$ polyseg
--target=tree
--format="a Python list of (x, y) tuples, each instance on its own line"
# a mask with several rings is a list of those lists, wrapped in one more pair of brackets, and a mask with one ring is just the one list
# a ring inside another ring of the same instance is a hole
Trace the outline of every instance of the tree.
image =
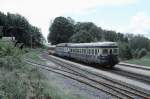
[(142, 48), (138, 53), (138, 58), (142, 58), (143, 57), (146, 55), (147, 55), (147, 50), (144, 48)]
[(75, 31), (75, 34), (70, 38), (70, 42), (86, 42), (84, 43), (89, 42), (93, 42), (100, 41), (102, 37), (102, 32), (103, 32), (101, 28), (96, 26), (94, 23), (90, 22), (81, 22), (83, 23), (79, 22), (77, 24), (76, 23), (74, 27)]
[(43, 37), (41, 33), (40, 29), (38, 29), (38, 28), (31, 25), (26, 18), (18, 14), (15, 14), (7, 13), (7, 15), (6, 15), (2, 13), (0, 13), (0, 25), (3, 26), (3, 32), (4, 36), (10, 36), (15, 37), (16, 40), (29, 46), (30, 44), (31, 46), (31, 35), (32, 37), (33, 35), (32, 39), (33, 37), (33, 41), (32, 43), (34, 43), (36, 45), (42, 44), (41, 43), (43, 39)]
[(129, 43), (119, 42), (119, 56), (123, 59), (131, 59), (132, 58), (132, 54), (131, 49), (128, 44)]
[(70, 42), (77, 43), (83, 43), (92, 42), (93, 40), (92, 35), (91, 37), (91, 33), (90, 35), (87, 31), (82, 30), (76, 33), (70, 38)]
[(50, 44), (54, 44), (63, 43), (69, 42), (69, 38), (74, 34), (74, 26), (71, 21), (64, 17), (59, 17), (55, 18), (54, 22), (52, 24), (49, 29), (48, 41), (52, 43)]
[(6, 20), (7, 22), (6, 15), (4, 13), (0, 12), (0, 26), (2, 26), (6, 25)]
[(148, 50), (149, 49), (149, 45), (150, 41), (149, 39), (141, 35), (136, 35), (138, 36), (132, 36), (129, 40), (129, 46), (134, 50), (144, 48)]

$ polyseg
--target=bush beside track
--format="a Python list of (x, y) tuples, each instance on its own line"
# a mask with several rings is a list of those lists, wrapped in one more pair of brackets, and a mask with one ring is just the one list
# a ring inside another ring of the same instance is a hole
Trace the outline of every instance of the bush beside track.
[(46, 88), (47, 88), (46, 82), (42, 75), (37, 68), (31, 66), (22, 61), (22, 56), (30, 49), (24, 48), (26, 49), (21, 50), (18, 48), (14, 47), (14, 45), (11, 41), (5, 42), (4, 42), (0, 40), (0, 99), (51, 99), (51, 98), (48, 92), (47, 94)]

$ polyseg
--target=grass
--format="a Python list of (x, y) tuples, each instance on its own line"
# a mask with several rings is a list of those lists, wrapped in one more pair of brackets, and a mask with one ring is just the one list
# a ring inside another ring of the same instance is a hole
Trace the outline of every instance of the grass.
[(145, 56), (140, 59), (132, 59), (124, 62), (126, 62), (132, 64), (142, 65), (145, 66), (149, 66), (150, 68), (150, 52), (149, 54)]
[(40, 49), (33, 49), (35, 50), (30, 50), (30, 52), (26, 53), (23, 58), (26, 58), (31, 60), (37, 63), (39, 63), (45, 65), (46, 65), (46, 61), (45, 61), (40, 57), (41, 51), (44, 51)]
[(76, 95), (73, 93), (67, 90), (65, 90), (62, 88), (61, 88), (55, 84), (55, 81), (53, 82), (54, 81), (50, 82), (48, 80), (47, 84), (48, 82), (47, 86), (48, 84), (47, 90), (46, 88), (47, 92), (49, 92), (50, 95), (52, 99), (87, 99), (87, 97), (85, 96)]
[(42, 75), (38, 69), (34, 67), (29, 65), (22, 61), (22, 56), (27, 52), (26, 50), (28, 49), (21, 50), (14, 46), (13, 42), (9, 41), (5, 42), (0, 40), (0, 99), (51, 99), (49, 95), (46, 93), (45, 89), (46, 83), (44, 83), (45, 81), (45, 79), (43, 79)]

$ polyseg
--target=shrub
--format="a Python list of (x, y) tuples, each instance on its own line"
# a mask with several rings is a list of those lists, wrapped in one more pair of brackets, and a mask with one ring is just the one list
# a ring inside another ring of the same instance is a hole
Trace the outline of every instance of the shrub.
[[(26, 63), (22, 61), (22, 54), (26, 52), (24, 51), (22, 51), (17, 48), (14, 48), (12, 44), (8, 44), (0, 42), (0, 99), (51, 99), (49, 95), (45, 92), (45, 83), (43, 82), (44, 80), (42, 76), (42, 75), (38, 69), (26, 64)], [(28, 49), (25, 50), (28, 51)]]
[(120, 42), (119, 45), (119, 57), (123, 59), (131, 59), (132, 58), (132, 54), (131, 49), (127, 43)]
[(137, 49), (133, 51), (133, 56), (134, 58), (138, 58), (138, 54), (140, 50), (141, 49)]
[(146, 55), (147, 55), (147, 50), (144, 48), (142, 48), (138, 53), (138, 58), (142, 58), (143, 57)]

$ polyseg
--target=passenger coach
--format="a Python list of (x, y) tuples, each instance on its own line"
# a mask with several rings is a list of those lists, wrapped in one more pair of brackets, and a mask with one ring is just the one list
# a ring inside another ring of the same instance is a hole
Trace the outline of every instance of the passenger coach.
[(97, 42), (95, 43), (63, 43), (56, 45), (55, 51), (55, 55), (56, 54), (63, 57), (68, 57), (88, 63), (97, 63), (104, 66), (108, 66), (112, 67), (119, 62), (118, 59), (118, 53), (119, 51), (118, 46), (116, 42)]

